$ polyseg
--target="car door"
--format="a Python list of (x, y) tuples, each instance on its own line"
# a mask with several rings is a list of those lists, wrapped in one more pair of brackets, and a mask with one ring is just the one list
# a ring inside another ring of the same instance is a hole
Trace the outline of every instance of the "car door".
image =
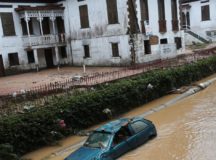
[(131, 149), (127, 141), (127, 139), (122, 140), (116, 143), (115, 140), (116, 139), (118, 135), (116, 134), (113, 139), (113, 143), (112, 141), (110, 152), (109, 153), (111, 154), (109, 154), (111, 158), (115, 159), (119, 157), (130, 150)]
[(138, 120), (139, 121), (132, 122), (129, 126), (130, 130), (132, 130), (132, 134), (133, 134), (128, 140), (129, 145), (133, 147), (134, 148), (135, 148), (140, 145), (144, 143), (148, 140), (150, 132), (150, 126), (146, 123), (144, 121)]

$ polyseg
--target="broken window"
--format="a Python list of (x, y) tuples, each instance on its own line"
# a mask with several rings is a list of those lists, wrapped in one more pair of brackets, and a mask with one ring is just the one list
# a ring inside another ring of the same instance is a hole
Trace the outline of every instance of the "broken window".
[(31, 63), (35, 63), (35, 60), (33, 50), (29, 50), (31, 51), (27, 51), (28, 63), (30, 64)]
[(60, 52), (61, 58), (67, 58), (66, 46), (61, 46), (60, 48), (59, 46), (59, 50)]
[(118, 43), (111, 43), (112, 45), (112, 56), (115, 57), (119, 57), (119, 52)]
[(89, 58), (90, 56), (90, 54), (89, 45), (84, 45), (84, 58)]
[(210, 10), (209, 5), (204, 5), (206, 6), (201, 6), (202, 22), (203, 21), (211, 20), (210, 19)]
[(19, 62), (18, 53), (9, 53), (8, 56), (10, 66), (20, 65), (19, 64)]
[(88, 9), (87, 5), (81, 5), (83, 6), (79, 6), (80, 18), (81, 28), (89, 28), (89, 20), (88, 13)]
[(108, 21), (109, 24), (114, 24), (118, 23), (118, 14), (117, 5), (117, 1), (115, 0), (108, 0), (106, 1), (107, 3), (107, 7)]
[(145, 49), (144, 53), (147, 54), (151, 54), (151, 48), (150, 41), (148, 40), (144, 40), (144, 49)]
[(15, 31), (14, 25), (13, 14), (11, 13), (0, 13), (1, 17), (3, 32), (4, 36), (14, 36), (16, 34)]

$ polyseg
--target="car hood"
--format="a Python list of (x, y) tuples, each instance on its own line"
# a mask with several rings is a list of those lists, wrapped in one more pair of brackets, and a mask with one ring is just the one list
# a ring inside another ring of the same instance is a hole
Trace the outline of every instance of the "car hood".
[(93, 148), (85, 147), (81, 147), (66, 158), (64, 159), (67, 160), (92, 160), (92, 159), (97, 157), (104, 152), (103, 151), (103, 150), (99, 148)]

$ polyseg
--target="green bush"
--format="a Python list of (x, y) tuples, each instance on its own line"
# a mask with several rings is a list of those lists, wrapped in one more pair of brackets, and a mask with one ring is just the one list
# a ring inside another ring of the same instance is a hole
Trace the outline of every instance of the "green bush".
[[(12, 147), (14, 149), (6, 152), (0, 152), (0, 157), (14, 155), (13, 153), (20, 155), (46, 145), (52, 144), (56, 141), (64, 137), (75, 133), (75, 132), (103, 121), (107, 120), (109, 118), (102, 112), (106, 108), (112, 109), (113, 116), (117, 116), (147, 102), (167, 94), (167, 92), (174, 88), (189, 84), (194, 81), (198, 80), (211, 74), (216, 72), (216, 57), (211, 57), (211, 58), (200, 61), (196, 63), (173, 69), (159, 70), (143, 74), (130, 78), (122, 80), (106, 85), (100, 85), (94, 90), (73, 96), (63, 97), (57, 97), (45, 107), (40, 107), (33, 109), (26, 114), (19, 114), (0, 118), (0, 142), (2, 145), (6, 144)], [(59, 124), (59, 120), (64, 120), (66, 124), (66, 128), (61, 128)], [(154, 88), (148, 89), (148, 84), (152, 84)]]

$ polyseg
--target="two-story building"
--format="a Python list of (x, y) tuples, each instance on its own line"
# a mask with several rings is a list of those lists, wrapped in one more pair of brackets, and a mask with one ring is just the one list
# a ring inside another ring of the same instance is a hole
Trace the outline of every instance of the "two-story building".
[(20, 1), (16, 0), (12, 1), (2, 1), (0, 3), (0, 68), (0, 74), (3, 75), (5, 71), (8, 72), (15, 72), (19, 70), (26, 70), (43, 68), (66, 63), (69, 63), (70, 59), (66, 51), (66, 42), (64, 22), (64, 17), (65, 7), (55, 1), (47, 0), (35, 0), (30, 1), (24, 0)]
[(119, 65), (123, 66), (138, 63), (164, 58), (173, 57), (184, 49), (184, 33), (180, 31), (179, 14), (179, 4), (178, 0), (9, 0), (1, 0), (0, 7), (0, 75), (3, 75), (5, 71), (37, 69), (69, 64), (74, 65), (108, 66)]
[(68, 0), (63, 4), (67, 3), (67, 5), (70, 9), (68, 11), (70, 26), (71, 45), (73, 57), (73, 61), (75, 65), (83, 65), (81, 64), (92, 65), (108, 66), (115, 65), (128, 65), (132, 63), (140, 63), (156, 59), (171, 57), (176, 56), (177, 52), (181, 52), (184, 47), (184, 35), (182, 31), (180, 31), (179, 14), (179, 4), (178, 0)]
[(206, 43), (209, 41), (216, 41), (216, 14), (215, 10), (216, 2), (215, 0), (182, 0), (182, 28), (186, 30), (185, 40), (186, 38), (186, 44), (190, 44), (193, 42)]

